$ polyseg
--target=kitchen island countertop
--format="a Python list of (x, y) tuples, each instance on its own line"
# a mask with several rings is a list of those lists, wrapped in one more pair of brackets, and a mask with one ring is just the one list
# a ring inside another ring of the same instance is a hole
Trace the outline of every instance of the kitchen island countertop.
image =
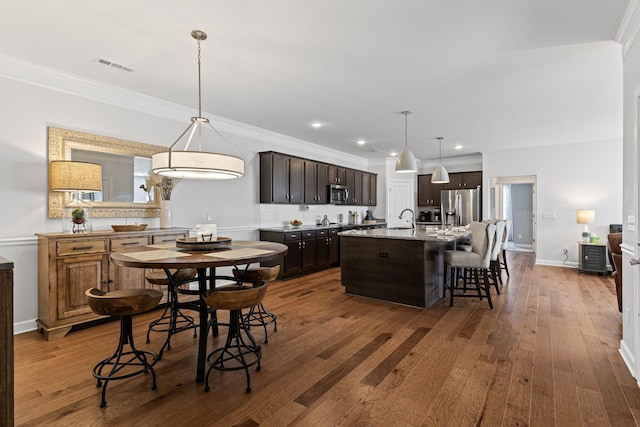
[(464, 231), (448, 231), (439, 234), (436, 230), (431, 228), (419, 226), (413, 229), (411, 228), (380, 228), (368, 230), (349, 230), (340, 232), (339, 235), (342, 236), (356, 237), (410, 240), (417, 240), (421, 241), (449, 243), (470, 235), (470, 231), (465, 229)]

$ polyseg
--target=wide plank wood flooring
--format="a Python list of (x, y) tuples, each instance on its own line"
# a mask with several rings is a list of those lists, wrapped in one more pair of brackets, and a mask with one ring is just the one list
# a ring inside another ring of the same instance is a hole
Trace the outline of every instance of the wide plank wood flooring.
[[(117, 342), (119, 324), (114, 322), (71, 333), (62, 339), (47, 342), (38, 331), (15, 336), (15, 419), (18, 426), (361, 426), (633, 426), (640, 422), (640, 390), (618, 354), (621, 326), (612, 277), (580, 274), (571, 268), (535, 266), (533, 253), (509, 252), (511, 278), (506, 280), (500, 296), (494, 295), (494, 310), (489, 310), (486, 301), (459, 298), (452, 309), (442, 300), (427, 311), (343, 294), (339, 268), (292, 280), (274, 282), (268, 290), (264, 306), (278, 314), (278, 332), (270, 332), (269, 343), (263, 346), (262, 371), (251, 370), (253, 392), (246, 394), (244, 372), (212, 372), (210, 393), (194, 381), (197, 341), (190, 332), (182, 332), (172, 339), (173, 347), (156, 366), (158, 389), (152, 392), (148, 375), (110, 383), (107, 393), (107, 408), (99, 408), (100, 396), (90, 371), (97, 361), (111, 354)], [(144, 343), (147, 324), (159, 315), (157, 311), (133, 318), (138, 347), (159, 350), (164, 336), (154, 332), (151, 344)], [(209, 340), (209, 349), (219, 346), (226, 332), (223, 327), (220, 338)], [(251, 329), (260, 341), (264, 335), (260, 329)]]

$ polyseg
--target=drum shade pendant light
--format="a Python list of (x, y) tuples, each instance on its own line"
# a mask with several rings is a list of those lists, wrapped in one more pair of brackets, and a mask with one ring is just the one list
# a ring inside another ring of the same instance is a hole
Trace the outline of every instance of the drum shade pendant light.
[(398, 173), (417, 173), (417, 163), (414, 154), (408, 150), (407, 133), (407, 116), (412, 113), (409, 111), (403, 111), (401, 112), (405, 117), (405, 147), (404, 151), (400, 154), (396, 162), (395, 171)]
[[(174, 178), (197, 179), (231, 179), (244, 176), (244, 161), (239, 154), (211, 124), (207, 118), (202, 117), (201, 96), (201, 41), (206, 40), (207, 36), (203, 31), (193, 30), (191, 34), (198, 44), (198, 117), (191, 117), (191, 122), (187, 128), (170, 147), (168, 151), (154, 154), (152, 158), (152, 171), (160, 175)], [(205, 151), (205, 146), (216, 148), (212, 151)], [(183, 147), (179, 151), (177, 147)], [(196, 147), (190, 149), (192, 145)]]
[(443, 137), (436, 137), (439, 141), (440, 152), (439, 157), (439, 165), (433, 170), (431, 182), (434, 183), (450, 183), (448, 172), (444, 166), (442, 166), (442, 141)]

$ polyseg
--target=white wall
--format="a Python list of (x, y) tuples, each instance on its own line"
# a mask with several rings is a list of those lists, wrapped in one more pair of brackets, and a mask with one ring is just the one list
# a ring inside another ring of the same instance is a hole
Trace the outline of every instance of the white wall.
[[(483, 188), (488, 188), (491, 178), (528, 175), (537, 175), (537, 225), (536, 262), (540, 264), (562, 266), (564, 261), (563, 248), (568, 248), (570, 256), (568, 261), (574, 266), (577, 262), (577, 245), (583, 226), (576, 223), (576, 210), (585, 207), (593, 208), (596, 212), (596, 222), (589, 229), (605, 240), (609, 223), (622, 223), (622, 207), (620, 203), (622, 199), (622, 141), (599, 141), (483, 153)], [(484, 217), (486, 217), (489, 204), (489, 195), (486, 190), (483, 194)], [(544, 219), (542, 213), (555, 214), (555, 219)]]

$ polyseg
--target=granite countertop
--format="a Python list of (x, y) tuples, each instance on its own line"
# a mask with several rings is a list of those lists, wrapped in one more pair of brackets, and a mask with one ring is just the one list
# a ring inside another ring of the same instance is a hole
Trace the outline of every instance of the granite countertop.
[(465, 229), (461, 231), (447, 231), (446, 234), (438, 234), (435, 228), (427, 227), (418, 227), (414, 229), (410, 228), (385, 228), (365, 230), (352, 230), (340, 232), (338, 235), (347, 237), (380, 238), (404, 240), (416, 240), (448, 243), (460, 238), (470, 235), (470, 231)]
[(291, 231), (318, 230), (325, 229), (332, 229), (349, 230), (354, 228), (369, 227), (376, 227), (382, 225), (386, 225), (386, 221), (373, 224), (342, 224), (332, 223), (328, 226), (316, 225), (304, 225), (300, 227), (283, 226), (267, 227), (260, 227), (258, 231), (288, 232)]

